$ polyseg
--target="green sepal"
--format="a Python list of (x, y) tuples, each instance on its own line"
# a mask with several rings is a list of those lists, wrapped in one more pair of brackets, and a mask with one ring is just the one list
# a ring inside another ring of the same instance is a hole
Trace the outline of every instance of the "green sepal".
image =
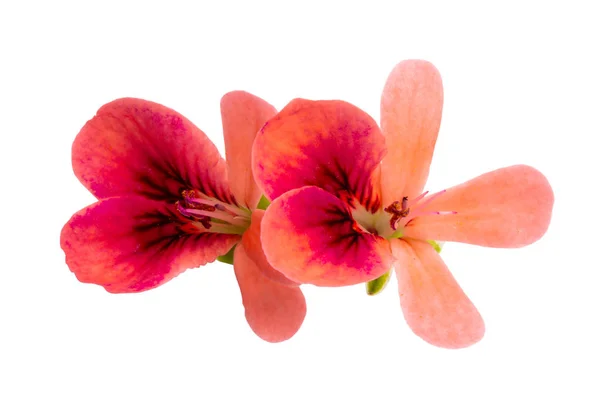
[(398, 229), (388, 238), (391, 239), (395, 239), (402, 238), (403, 236), (403, 229)]
[(270, 201), (263, 195), (262, 195), (258, 203), (257, 208), (258, 209), (262, 210), (266, 210), (270, 204)]
[(438, 254), (441, 253), (443, 244), (443, 242), (439, 242), (432, 240), (427, 240), (428, 243), (433, 246), (435, 250)]
[(388, 284), (391, 277), (392, 269), (384, 274), (377, 278), (366, 283), (366, 291), (369, 296), (373, 296), (379, 294), (386, 286)]
[(236, 244), (224, 255), (217, 257), (217, 261), (219, 261), (228, 264), (233, 265), (233, 263), (234, 251), (237, 244)]

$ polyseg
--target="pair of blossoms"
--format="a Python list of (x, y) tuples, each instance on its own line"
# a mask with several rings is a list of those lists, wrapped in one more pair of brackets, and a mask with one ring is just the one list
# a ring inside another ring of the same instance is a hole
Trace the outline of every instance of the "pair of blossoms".
[(366, 282), (371, 295), (379, 292), (395, 269), (403, 315), (413, 332), (432, 345), (449, 348), (467, 347), (483, 337), (484, 321), (442, 261), (436, 241), (453, 241), (492, 247), (522, 247), (539, 239), (549, 227), (554, 196), (546, 177), (532, 167), (520, 165), (498, 169), (438, 193), (423, 193), (441, 121), (443, 93), (440, 75), (431, 63), (413, 60), (396, 65), (385, 84), (381, 102), (381, 127), (364, 111), (344, 101), (293, 100), (279, 113), (264, 100), (242, 91), (225, 94), (221, 104), (226, 161), (203, 132), (180, 114), (161, 105), (137, 99), (120, 99), (104, 105), (80, 132), (73, 143), (72, 158), (75, 175), (100, 200), (75, 214), (63, 228), (60, 241), (69, 267), (81, 282), (95, 283), (114, 293), (138, 292), (156, 288), (187, 269), (201, 266), (217, 259), (232, 262), (249, 325), (258, 336), (271, 343), (286, 340), (295, 335), (306, 315), (306, 302), (299, 285), (342, 286)]

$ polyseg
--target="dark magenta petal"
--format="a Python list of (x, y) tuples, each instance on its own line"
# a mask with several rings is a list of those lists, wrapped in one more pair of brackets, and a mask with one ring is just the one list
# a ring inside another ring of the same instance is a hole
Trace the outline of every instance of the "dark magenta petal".
[(215, 146), (200, 129), (180, 114), (164, 106), (140, 99), (125, 98), (113, 101), (101, 107), (94, 118), (87, 122), (75, 139), (72, 149), (72, 161), (75, 174), (86, 187), (98, 198), (129, 195), (138, 195), (157, 200), (176, 201), (183, 189), (195, 189), (229, 203), (232, 199), (226, 180), (226, 165)]
[(373, 211), (380, 205), (379, 186), (380, 163), (385, 153), (385, 140), (374, 120), (367, 114), (351, 104), (341, 101), (313, 101), (298, 99), (291, 102), (278, 114), (266, 123), (256, 138), (253, 149), (253, 170), (256, 181), (271, 201), (290, 190), (310, 185), (317, 186), (337, 196), (345, 199), (349, 196), (354, 197), (364, 206)]
[(138, 292), (154, 288), (166, 282), (187, 269), (201, 266), (226, 253), (234, 244), (240, 240), (240, 236), (211, 233), (198, 233), (195, 227), (173, 211), (173, 205), (136, 196), (106, 198), (76, 213), (63, 228), (61, 234), (61, 246), (66, 255), (66, 263), (81, 282), (98, 284), (113, 293)]
[(344, 286), (365, 282), (376, 278), (390, 270), (393, 261), (389, 242), (381, 237), (361, 230), (352, 217), (347, 205), (335, 196), (317, 187), (309, 186), (287, 192), (272, 202), (265, 214), (261, 224), (261, 240), (264, 252), (270, 264), (288, 278), (299, 283), (309, 283), (320, 286)]

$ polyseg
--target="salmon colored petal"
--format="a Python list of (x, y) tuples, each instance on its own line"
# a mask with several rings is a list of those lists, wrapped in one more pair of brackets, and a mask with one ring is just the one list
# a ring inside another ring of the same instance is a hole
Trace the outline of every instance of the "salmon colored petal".
[(443, 98), (442, 80), (438, 71), (430, 62), (418, 60), (407, 60), (398, 64), (390, 74), (384, 88), (381, 101), (381, 127), (386, 140), (388, 152), (382, 163), (381, 182), (384, 207), (406, 196), (411, 199), (420, 194), (426, 182), (441, 121)]
[(221, 101), (221, 110), (229, 183), (232, 191), (238, 203), (252, 209), (256, 207), (261, 196), (261, 191), (257, 186), (254, 180), (251, 168), (251, 155), (253, 143), (257, 133), (267, 121), (278, 112), (275, 108), (260, 98), (243, 91), (235, 91), (226, 94)]
[(75, 174), (86, 187), (98, 198), (129, 195), (138, 195), (157, 200), (175, 201), (181, 197), (180, 192), (185, 189), (195, 189), (225, 202), (231, 202), (233, 198), (227, 186), (226, 165), (215, 146), (200, 129), (180, 114), (164, 106), (140, 99), (126, 98), (113, 101), (101, 107), (94, 118), (87, 122), (75, 139), (72, 149), (72, 161)]
[(254, 210), (252, 214), (250, 227), (245, 231), (242, 237), (242, 245), (243, 243), (247, 255), (254, 261), (265, 276), (274, 281), (290, 286), (297, 286), (297, 283), (289, 279), (270, 265), (263, 251), (260, 239), (261, 229), (261, 224), (265, 211), (263, 210)]
[(439, 255), (429, 243), (411, 240), (410, 244), (402, 240), (392, 240), (392, 248), (396, 261), (394, 265), (398, 281), (401, 305), (405, 319), (414, 333), (429, 343), (443, 348), (461, 348), (474, 344), (482, 338), (485, 332), (485, 325), (478, 311), (457, 283)]
[(271, 280), (263, 275), (254, 261), (247, 255), (243, 245), (239, 244), (236, 248), (234, 254), (234, 270), (240, 289), (245, 310), (245, 316), (252, 330), (262, 339), (269, 342), (280, 342), (291, 338), (298, 330), (302, 324), (306, 314), (306, 302), (302, 292), (298, 286), (290, 287)]
[(343, 101), (313, 101), (298, 99), (291, 102), (278, 114), (266, 124), (257, 136), (253, 151), (253, 169), (255, 178), (269, 199), (273, 200), (287, 191), (309, 185), (317, 186), (339, 197), (354, 197), (366, 208), (374, 211), (380, 206), (379, 189), (379, 164), (385, 152), (385, 142), (377, 125), (370, 116), (356, 107)]
[(520, 247), (533, 243), (545, 234), (550, 222), (554, 199), (552, 188), (545, 176), (535, 169), (525, 165), (516, 165), (490, 172), (457, 186), (451, 188), (431, 201), (424, 210), (431, 211), (456, 211), (456, 214), (421, 216), (411, 221), (405, 229), (404, 235), (408, 237), (446, 241), (454, 241), (492, 247)]
[(135, 196), (127, 196), (102, 200), (76, 213), (62, 229), (60, 243), (66, 255), (66, 263), (81, 282), (98, 284), (113, 293), (138, 292), (154, 288), (168, 281), (187, 269), (201, 266), (214, 260), (219, 256), (224, 254), (239, 240), (239, 236), (210, 233), (191, 233), (196, 229), (172, 210), (172, 205)]
[(319, 286), (344, 286), (365, 282), (378, 277), (389, 270), (392, 264), (391, 250), (388, 241), (378, 236), (362, 231), (355, 222), (347, 205), (331, 194), (317, 187), (309, 186), (287, 192), (273, 201), (265, 213), (261, 226), (261, 240), (264, 252), (271, 265), (290, 279), (300, 283), (309, 283)]

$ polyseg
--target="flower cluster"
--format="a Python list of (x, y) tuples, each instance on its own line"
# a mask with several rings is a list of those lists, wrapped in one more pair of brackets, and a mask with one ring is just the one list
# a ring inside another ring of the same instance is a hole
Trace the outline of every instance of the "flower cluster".
[(532, 167), (520, 165), (501, 168), (439, 192), (424, 191), (441, 121), (443, 92), (440, 74), (430, 62), (411, 60), (399, 63), (390, 74), (382, 93), (380, 126), (363, 110), (343, 101), (293, 100), (279, 112), (259, 97), (239, 91), (226, 94), (221, 102), (226, 159), (222, 158), (205, 134), (179, 113), (158, 104), (138, 99), (120, 99), (104, 105), (84, 126), (73, 143), (72, 157), (75, 174), (99, 201), (76, 213), (62, 229), (61, 244), (69, 267), (81, 282), (99, 284), (112, 293), (140, 292), (157, 287), (186, 270), (218, 260), (232, 263), (250, 327), (259, 337), (272, 343), (287, 340), (299, 330), (306, 313), (306, 303), (299, 285), (342, 286), (366, 283), (369, 294), (380, 292), (395, 270), (403, 315), (414, 333), (433, 345), (449, 348), (466, 347), (482, 339), (485, 327), (480, 314), (452, 276), (440, 256), (440, 242), (453, 241), (492, 247), (521, 247), (535, 242), (548, 230), (554, 197), (547, 179)]

